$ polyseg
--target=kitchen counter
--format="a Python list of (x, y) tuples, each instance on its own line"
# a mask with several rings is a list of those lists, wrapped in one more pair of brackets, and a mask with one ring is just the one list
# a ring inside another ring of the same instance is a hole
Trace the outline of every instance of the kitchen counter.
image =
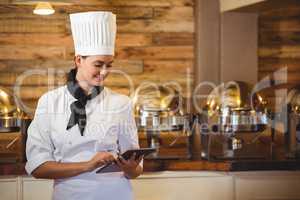
[(195, 171), (199, 170), (214, 171), (223, 171), (227, 172), (234, 171), (253, 171), (272, 170), (270, 171), (277, 170), (300, 170), (300, 160), (247, 160), (225, 161), (216, 161), (214, 162), (202, 160), (179, 160), (175, 161), (159, 160), (150, 160), (146, 161), (144, 167), (146, 171), (168, 171), (166, 170), (175, 171)]
[[(251, 161), (247, 160), (231, 161), (225, 161), (213, 162), (201, 160), (144, 160), (144, 171), (147, 172), (170, 171), (221, 171), (225, 172), (238, 171), (252, 171), (273, 170), (300, 170), (300, 160), (261, 160)], [(25, 166), (25, 163), (18, 163), (14, 164), (0, 164), (0, 175), (25, 175), (26, 173), (24, 166)]]

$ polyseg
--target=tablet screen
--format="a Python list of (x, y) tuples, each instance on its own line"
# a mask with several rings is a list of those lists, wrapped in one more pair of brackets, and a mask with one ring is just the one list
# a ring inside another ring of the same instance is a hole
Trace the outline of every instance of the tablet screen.
[[(156, 150), (156, 148), (142, 148), (138, 149), (135, 149), (129, 150), (123, 153), (121, 156), (126, 160), (130, 159), (133, 154), (136, 153), (135, 159), (137, 159), (141, 156), (143, 155), (144, 157), (150, 154), (155, 152)], [(97, 173), (116, 172), (120, 171), (120, 169), (114, 162), (105, 165), (99, 169), (99, 170), (95, 172)]]
[(134, 153), (136, 154), (135, 159), (137, 159), (141, 156), (145, 156), (144, 157), (150, 154), (155, 152), (157, 150), (154, 148), (142, 148), (138, 149), (135, 149), (129, 150), (122, 154), (121, 156), (126, 160), (130, 159)]

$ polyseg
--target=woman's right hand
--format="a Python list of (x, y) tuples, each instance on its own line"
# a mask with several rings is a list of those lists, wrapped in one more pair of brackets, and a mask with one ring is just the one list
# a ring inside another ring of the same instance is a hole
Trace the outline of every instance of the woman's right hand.
[(115, 161), (115, 158), (113, 154), (108, 152), (98, 152), (91, 160), (87, 162), (88, 166), (88, 171), (93, 171), (95, 169), (104, 165), (112, 162)]

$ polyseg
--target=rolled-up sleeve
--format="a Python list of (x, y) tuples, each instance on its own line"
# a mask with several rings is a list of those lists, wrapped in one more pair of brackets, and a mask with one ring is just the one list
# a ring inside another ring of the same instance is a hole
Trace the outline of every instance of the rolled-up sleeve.
[(29, 127), (27, 131), (28, 135), (26, 145), (26, 150), (27, 162), (25, 166), (26, 171), (30, 175), (38, 167), (42, 164), (48, 161), (53, 161), (55, 160), (53, 156), (54, 148), (51, 138), (50, 133), (50, 114), (48, 111), (48, 98), (44, 95), (39, 99), (34, 118)]

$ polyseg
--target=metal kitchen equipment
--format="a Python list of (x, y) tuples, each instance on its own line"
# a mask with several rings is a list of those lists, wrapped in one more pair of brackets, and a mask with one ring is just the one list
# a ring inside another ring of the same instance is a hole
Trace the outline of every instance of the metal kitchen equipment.
[(288, 158), (300, 158), (300, 86), (296, 86), (295, 88), (291, 89), (288, 93), (287, 97), (284, 100), (282, 104), (281, 121), (284, 122), (285, 127), (285, 131), (284, 135), (286, 152)]
[[(140, 135), (146, 134), (147, 147), (153, 147), (159, 149), (157, 153), (153, 154), (153, 158), (171, 159), (174, 158), (185, 158), (190, 157), (188, 137), (190, 136), (189, 127), (189, 115), (184, 110), (184, 99), (180, 93), (174, 87), (166, 85), (155, 85), (151, 84), (147, 85), (142, 85), (138, 88), (136, 90), (134, 97), (135, 119)], [(186, 141), (182, 152), (178, 151), (173, 151), (181, 137), (185, 137)], [(170, 143), (168, 145), (162, 146), (162, 141), (165, 136)], [(168, 149), (163, 147), (168, 146)], [(165, 149), (165, 154), (162, 150)]]
[(13, 96), (9, 91), (3, 88), (0, 88), (0, 132), (12, 132), (19, 131), (20, 129), (21, 122), (20, 118), (22, 114), (20, 110), (16, 105)]
[(26, 136), (25, 132), (30, 122), (30, 118), (16, 105), (14, 96), (11, 91), (4, 88), (0, 88), (0, 162), (6, 162), (4, 163), (12, 162), (16, 162), (23, 161), (25, 158), (24, 151)]
[[(267, 128), (268, 120), (268, 113), (266, 107), (266, 103), (260, 95), (256, 93), (252, 93), (252, 86), (246, 83), (239, 81), (232, 81), (221, 85), (220, 85), (211, 92), (207, 99), (206, 104), (203, 108), (204, 112), (199, 114), (201, 119), (200, 124), (201, 144), (202, 146), (201, 157), (205, 159), (255, 159), (261, 157), (260, 152), (253, 151), (253, 149), (257, 150), (260, 148), (254, 144), (262, 132)], [(247, 148), (247, 146), (251, 146), (252, 143), (252, 147)]]

